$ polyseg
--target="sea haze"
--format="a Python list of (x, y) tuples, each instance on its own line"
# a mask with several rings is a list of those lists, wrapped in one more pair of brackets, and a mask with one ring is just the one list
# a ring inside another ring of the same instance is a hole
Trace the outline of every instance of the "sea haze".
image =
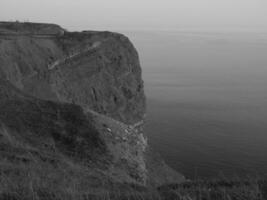
[(233, 175), (256, 174), (267, 173), (267, 33), (224, 32), (220, 33), (210, 32), (154, 32), (147, 32), (135, 31), (126, 33), (134, 43), (139, 52), (143, 71), (143, 76), (145, 83), (145, 90), (147, 98), (147, 116), (146, 131), (148, 135), (150, 144), (159, 152), (169, 165), (190, 178), (199, 177), (210, 177), (222, 175), (228, 176)]

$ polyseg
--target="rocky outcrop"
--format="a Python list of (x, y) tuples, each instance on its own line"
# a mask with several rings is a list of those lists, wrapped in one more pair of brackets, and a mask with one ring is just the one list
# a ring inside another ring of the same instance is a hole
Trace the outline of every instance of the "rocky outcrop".
[[(9, 166), (23, 166), (34, 173), (39, 179), (40, 170), (46, 172), (47, 176), (54, 177), (52, 185), (60, 181), (62, 173), (68, 173), (69, 180), (64, 183), (66, 188), (72, 183), (82, 190), (84, 185), (91, 188), (92, 184), (97, 188), (113, 184), (158, 185), (168, 182), (181, 181), (183, 177), (170, 169), (159, 157), (155, 157), (148, 146), (146, 138), (143, 133), (143, 123), (145, 111), (145, 98), (140, 64), (137, 52), (128, 38), (120, 34), (108, 32), (97, 32), (87, 31), (78, 33), (74, 32), (68, 32), (56, 25), (40, 24), (0, 23), (0, 141), (1, 147), (0, 156), (5, 166), (0, 165), (0, 169)], [(8, 173), (13, 175), (17, 173), (17, 169)]]
[[(17, 87), (26, 93), (42, 99), (74, 103), (80, 105), (85, 108), (89, 108), (99, 113), (107, 115), (115, 119), (123, 122), (129, 124), (135, 123), (142, 120), (145, 112), (145, 99), (141, 74), (141, 69), (137, 52), (129, 40), (124, 36), (119, 34), (106, 32), (94, 32), (72, 33), (67, 32), (63, 35), (45, 35), (45, 31), (43, 35), (34, 34), (35, 32), (39, 33), (45, 28), (38, 29), (40, 27), (44, 27), (48, 29), (49, 25), (38, 25), (30, 25), (34, 31), (29, 35), (19, 35), (5, 34), (1, 37), (0, 46), (0, 77), (9, 80)], [(19, 25), (24, 32), (28, 25)], [(53, 29), (55, 25), (50, 28)]]

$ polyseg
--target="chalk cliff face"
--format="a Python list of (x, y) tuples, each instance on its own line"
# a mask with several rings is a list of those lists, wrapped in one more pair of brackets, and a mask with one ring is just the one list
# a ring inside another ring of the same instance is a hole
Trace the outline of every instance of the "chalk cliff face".
[[(69, 175), (69, 180), (76, 180), (83, 172), (83, 176), (80, 180), (79, 184), (98, 187), (100, 179), (106, 183), (127, 183), (143, 185), (153, 184), (158, 185), (172, 181), (179, 181), (184, 178), (168, 168), (160, 158), (156, 158), (152, 155), (142, 130), (145, 111), (145, 97), (138, 55), (134, 47), (127, 37), (117, 33), (84, 31), (85, 32), (68, 32), (56, 25), (46, 24), (20, 23), (9, 23), (1, 22), (0, 27), (0, 128), (1, 159), (5, 160), (5, 165), (0, 167), (4, 169), (13, 166), (24, 165), (24, 171), (28, 166), (36, 176), (40, 174), (38, 170), (45, 171), (48, 165), (51, 170), (45, 173), (63, 175), (60, 169), (64, 168)], [(61, 180), (56, 175), (54, 183)], [(65, 181), (66, 187), (72, 182)], [(36, 165), (38, 160), (38, 167), (31, 167)]]

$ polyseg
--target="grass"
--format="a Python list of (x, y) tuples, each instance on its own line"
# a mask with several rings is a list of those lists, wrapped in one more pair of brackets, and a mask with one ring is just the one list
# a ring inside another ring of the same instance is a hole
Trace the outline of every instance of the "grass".
[(267, 183), (266, 179), (250, 178), (232, 180), (228, 179), (200, 180), (190, 181), (180, 184), (173, 184), (162, 186), (158, 188), (146, 188), (141, 186), (126, 184), (113, 183), (103, 177), (102, 180), (96, 179), (92, 176), (90, 176), (90, 172), (83, 169), (73, 167), (69, 168), (67, 164), (62, 165), (54, 166), (48, 164), (37, 162), (29, 165), (23, 164), (16, 165), (1, 161), (0, 164), (0, 199), (3, 200), (267, 200)]
[(211, 180), (203, 180), (189, 181), (185, 183), (181, 184), (176, 184), (165, 186), (159, 188), (160, 193), (163, 200), (173, 199), (182, 200), (267, 200), (267, 183), (265, 179), (253, 178), (249, 177), (249, 178), (232, 179), (228, 179), (224, 178)]
[(29, 166), (22, 165), (15, 167), (6, 165), (4, 169), (2, 162), (0, 177), (0, 200), (52, 200), (77, 200), (100, 199), (102, 200), (107, 199), (123, 199), (127, 198), (135, 199), (139, 199), (143, 194), (142, 188), (129, 185), (116, 185), (103, 178), (102, 182), (93, 179), (93, 177), (90, 177), (89, 172), (80, 173), (77, 171), (68, 169), (52, 168), (53, 167), (38, 164)]

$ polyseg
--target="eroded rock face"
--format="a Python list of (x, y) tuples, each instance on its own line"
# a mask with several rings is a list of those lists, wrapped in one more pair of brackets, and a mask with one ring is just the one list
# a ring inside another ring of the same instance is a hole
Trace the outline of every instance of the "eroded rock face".
[[(141, 69), (137, 52), (129, 40), (125, 36), (118, 34), (106, 32), (94, 32), (72, 33), (65, 32), (65, 35), (40, 35), (36, 34), (26, 35), (13, 35), (5, 34), (1, 37), (0, 46), (0, 76), (10, 81), (18, 88), (31, 95), (44, 99), (57, 101), (74, 103), (121, 121), (128, 124), (132, 124), (142, 120), (145, 112), (145, 99), (143, 87), (143, 82), (141, 78)], [(37, 29), (33, 33), (42, 31)], [(45, 28), (47, 30), (49, 26)]]
[[(145, 100), (143, 86), (143, 82), (141, 78), (141, 70), (137, 53), (127, 38), (119, 34), (105, 33), (99, 37), (93, 38), (92, 41), (79, 50), (75, 50), (64, 60), (60, 62), (50, 70), (51, 85), (58, 98), (62, 101), (72, 102), (89, 108), (123, 122), (130, 124), (142, 120), (145, 110)], [(66, 44), (66, 39), (62, 39), (62, 44)], [(65, 36), (69, 41), (72, 36)]]

